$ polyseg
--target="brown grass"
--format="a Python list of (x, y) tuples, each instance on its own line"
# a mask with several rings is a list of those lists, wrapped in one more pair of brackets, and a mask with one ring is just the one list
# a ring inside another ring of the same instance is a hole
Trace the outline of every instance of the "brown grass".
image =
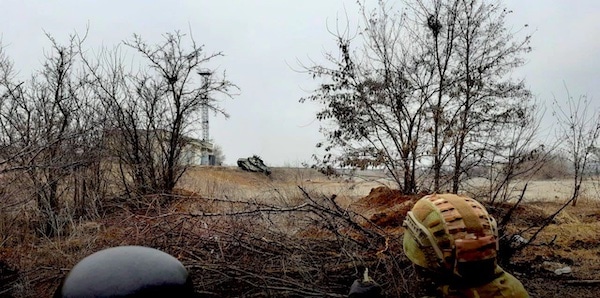
[[(356, 179), (331, 179), (311, 169), (274, 168), (271, 177), (227, 167), (197, 167), (190, 170), (183, 178), (173, 196), (156, 200), (137, 209), (121, 208), (94, 220), (73, 220), (69, 225), (69, 234), (51, 239), (38, 237), (31, 229), (25, 210), (1, 213), (0, 228), (4, 237), (0, 239), (0, 294), (19, 297), (48, 297), (77, 260), (98, 250), (117, 245), (136, 244), (159, 248), (179, 258), (192, 271), (198, 291), (215, 296), (239, 296), (245, 293), (260, 296), (344, 296), (354, 277), (360, 275), (361, 268), (368, 266), (373, 277), (384, 285), (390, 296), (416, 296), (424, 294), (412, 267), (401, 251), (402, 220), (418, 196), (404, 196), (398, 191), (382, 187), (387, 182)], [(557, 283), (570, 279), (581, 280), (600, 279), (600, 205), (588, 191), (578, 206), (566, 208), (540, 235), (537, 241), (514, 257), (511, 269), (521, 279), (535, 296), (586, 295), (573, 288), (545, 288), (539, 280)], [(526, 230), (561, 206), (559, 201), (530, 200), (517, 209), (509, 233)], [(572, 275), (558, 277), (543, 268), (543, 264), (550, 261), (572, 266)], [(529, 231), (522, 234), (527, 239)]]

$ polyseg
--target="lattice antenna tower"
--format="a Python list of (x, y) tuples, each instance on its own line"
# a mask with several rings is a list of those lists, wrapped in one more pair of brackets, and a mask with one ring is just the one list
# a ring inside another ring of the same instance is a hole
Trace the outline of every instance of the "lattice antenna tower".
[(201, 125), (202, 129), (202, 135), (203, 141), (208, 142), (210, 141), (209, 136), (209, 104), (208, 91), (211, 73), (210, 71), (201, 71), (198, 73), (203, 79), (203, 84), (204, 92), (202, 100), (203, 100), (201, 112), (202, 121)]

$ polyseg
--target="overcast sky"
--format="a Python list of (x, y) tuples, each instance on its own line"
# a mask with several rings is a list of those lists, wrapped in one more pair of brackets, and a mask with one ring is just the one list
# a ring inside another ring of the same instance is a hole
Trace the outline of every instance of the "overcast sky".
[[(27, 76), (43, 61), (43, 52), (50, 48), (44, 31), (64, 42), (70, 33), (81, 32), (89, 25), (88, 49), (114, 45), (136, 33), (151, 42), (160, 41), (161, 33), (179, 30), (187, 33), (191, 30), (197, 42), (205, 45), (205, 49), (210, 52), (222, 51), (225, 55), (213, 63), (220, 70), (226, 70), (229, 79), (240, 87), (240, 95), (221, 104), (231, 114), (229, 119), (219, 116), (210, 118), (210, 137), (224, 149), (227, 164), (235, 164), (237, 158), (258, 154), (268, 164), (274, 166), (298, 166), (311, 158), (316, 143), (322, 139), (315, 116), (318, 107), (314, 104), (299, 104), (298, 99), (309, 94), (315, 83), (306, 75), (293, 70), (298, 66), (297, 61), (320, 60), (323, 52), (336, 50), (332, 37), (327, 31), (327, 24), (333, 25), (337, 16), (356, 18), (357, 7), (354, 0), (254, 0), (186, 0), (127, 1), (123, 0), (69, 0), (61, 1), (3, 0), (0, 22), (2, 41), (8, 54), (22, 74)], [(547, 115), (551, 114), (551, 100), (553, 95), (565, 97), (563, 82), (567, 84), (572, 95), (586, 94), (593, 98), (600, 97), (600, 24), (597, 20), (600, 4), (598, 0), (511, 0), (504, 3), (515, 12), (508, 19), (508, 28), (518, 28), (527, 23), (533, 31), (533, 52), (527, 56), (528, 63), (514, 74), (524, 78), (535, 96), (543, 103), (547, 103)], [(544, 122), (546, 131), (550, 130), (551, 119)]]

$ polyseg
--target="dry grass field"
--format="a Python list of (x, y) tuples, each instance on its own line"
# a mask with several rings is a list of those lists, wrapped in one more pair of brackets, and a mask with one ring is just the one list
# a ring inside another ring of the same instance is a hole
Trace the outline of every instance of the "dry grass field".
[[(0, 296), (15, 297), (49, 297), (60, 281), (77, 261), (95, 251), (115, 245), (147, 245), (167, 251), (180, 259), (190, 270), (199, 293), (208, 297), (323, 297), (344, 297), (353, 279), (360, 274), (360, 268), (369, 267), (373, 277), (383, 285), (389, 297), (418, 297), (424, 293), (423, 284), (401, 251), (402, 220), (418, 196), (405, 196), (388, 188), (392, 183), (377, 175), (329, 178), (311, 169), (275, 168), (270, 177), (229, 167), (197, 167), (190, 170), (181, 180), (175, 193), (165, 200), (158, 197), (143, 198), (142, 208), (111, 211), (94, 220), (74, 221), (68, 235), (51, 239), (36, 237), (31, 230), (15, 231), (0, 242)], [(539, 235), (536, 241), (514, 255), (505, 266), (519, 278), (534, 297), (595, 297), (600, 288), (600, 201), (592, 181), (587, 181), (578, 206), (565, 208)], [(522, 204), (517, 209), (507, 229), (528, 239), (543, 220), (559, 208), (569, 196), (569, 180), (531, 181)], [(556, 275), (554, 270), (569, 266), (571, 273)], [(482, 187), (482, 181), (473, 181), (473, 187)]]

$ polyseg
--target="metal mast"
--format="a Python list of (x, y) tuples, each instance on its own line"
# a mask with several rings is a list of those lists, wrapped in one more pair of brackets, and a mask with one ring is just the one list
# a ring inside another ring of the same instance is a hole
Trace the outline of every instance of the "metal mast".
[(204, 93), (202, 97), (202, 108), (201, 112), (202, 122), (201, 124), (202, 128), (202, 138), (204, 142), (210, 142), (209, 133), (209, 101), (208, 96), (209, 82), (209, 78), (212, 73), (209, 71), (202, 71), (197, 73), (203, 77), (203, 83)]
[(208, 110), (207, 95), (205, 94), (203, 99), (204, 103), (202, 109), (202, 135), (203, 141), (208, 142), (209, 142), (209, 115)]

